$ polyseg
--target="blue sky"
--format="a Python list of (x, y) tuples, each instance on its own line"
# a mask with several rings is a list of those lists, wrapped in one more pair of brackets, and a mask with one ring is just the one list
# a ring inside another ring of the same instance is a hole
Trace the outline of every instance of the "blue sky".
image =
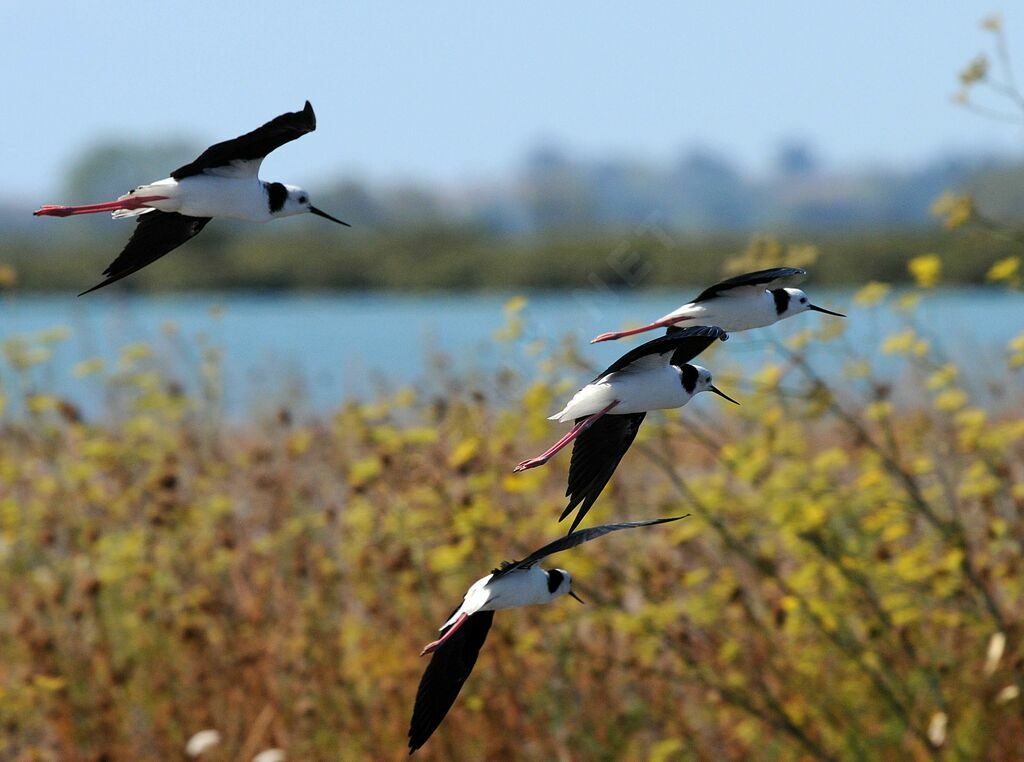
[[(539, 141), (555, 141), (583, 154), (669, 159), (686, 146), (703, 143), (755, 168), (762, 166), (783, 138), (807, 137), (832, 164), (880, 163), (914, 164), (947, 149), (1012, 149), (1023, 139), (1019, 130), (979, 119), (949, 104), (957, 70), (989, 42), (976, 22), (999, 7), (980, 2), (736, 3), (447, 2), (441, 3), (297, 1), (293, 2), (4, 3), (0, 52), (9, 115), (3, 142), (3, 198), (56, 193), (66, 164), (88, 145), (113, 134), (141, 140), (184, 135), (204, 145), (241, 133), (309, 98), (317, 109), (319, 130), (268, 159), (264, 175), (309, 185), (341, 171), (376, 180), (416, 179), (448, 181), (501, 175)], [(1006, 18), (1011, 44), (1024, 64), (1024, 15)]]

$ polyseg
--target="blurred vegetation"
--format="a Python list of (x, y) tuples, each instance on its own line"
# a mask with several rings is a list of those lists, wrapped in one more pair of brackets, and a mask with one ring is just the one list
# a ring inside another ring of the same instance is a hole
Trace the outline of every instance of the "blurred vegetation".
[[(878, 282), (858, 294), (850, 319), (870, 319), (870, 310), (899, 310), (906, 328), (855, 349), (840, 341), (842, 320), (797, 335), (755, 376), (729, 378), (729, 344), (715, 348), (705, 362), (744, 405), (726, 411), (698, 405), (653, 417), (595, 510), (594, 522), (693, 513), (676, 527), (592, 544), (557, 560), (574, 572), (590, 605), (537, 607), (503, 613), (458, 704), (421, 754), (425, 759), (1015, 758), (1024, 729), (1024, 419), (1021, 415), (1024, 333), (1007, 347), (1003, 368), (951, 358), (915, 323), (914, 306), (942, 276), (943, 260), (926, 254), (908, 262), (918, 291), (897, 297)], [(558, 341), (531, 342), (541, 359), (542, 377), (524, 380), (510, 367), (478, 382), (447, 379), (442, 397), (406, 389), (370, 402), (350, 402), (325, 417), (296, 421), (288, 410), (246, 423), (223, 422), (218, 352), (201, 347), (197, 384), (173, 376), (146, 345), (128, 346), (115, 366), (83, 361), (75, 374), (106, 389), (109, 411), (98, 421), (83, 420), (74, 402), (45, 391), (50, 352), (67, 330), (6, 341), (0, 491), (0, 757), (13, 760), (173, 759), (199, 730), (219, 733), (203, 760), (250, 759), (261, 748), (277, 746), (292, 759), (399, 759), (422, 662), (416, 655), (470, 583), (491, 566), (557, 536), (568, 457), (526, 474), (511, 475), (511, 466), (557, 433), (545, 417), (588, 371), (579, 357)], [(806, 261), (812, 252), (765, 243), (748, 250), (731, 268)], [(893, 378), (878, 376), (871, 364), (884, 353), (904, 358), (899, 378), (919, 390), (909, 407), (893, 404)], [(828, 342), (849, 355), (843, 378), (820, 378), (807, 361)], [(502, 340), (518, 342), (525, 300), (513, 301)], [(993, 278), (1012, 284), (1015, 270), (1004, 263)]]
[[(484, 231), (455, 225), (373, 232), (335, 230), (325, 224), (285, 221), (265, 227), (210, 225), (201, 236), (112, 289), (149, 290), (300, 289), (496, 289), (631, 288), (702, 284), (718, 280), (724, 262), (746, 248), (750, 240), (738, 235), (701, 239), (677, 238), (654, 225), (616, 235), (498, 238)], [(965, 227), (965, 232), (952, 237), (943, 229), (813, 236), (823, 258), (813, 274), (815, 285), (850, 286), (874, 279), (896, 283), (907, 282), (906, 259), (927, 250), (943, 257), (946, 283), (983, 284), (991, 263), (1020, 252), (1018, 242)], [(108, 236), (61, 237), (68, 228), (26, 240), (10, 237), (0, 241), (0, 261), (17, 270), (20, 289), (31, 291), (79, 291), (94, 284), (127, 239), (131, 227), (107, 221)], [(802, 244), (808, 238), (797, 234), (782, 236), (790, 244)], [(301, 232), (281, 232), (287, 226), (297, 226)]]

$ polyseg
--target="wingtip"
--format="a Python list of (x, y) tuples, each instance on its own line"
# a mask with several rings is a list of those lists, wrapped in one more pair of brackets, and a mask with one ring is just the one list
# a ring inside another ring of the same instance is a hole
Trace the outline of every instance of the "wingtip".
[[(587, 513), (587, 511), (581, 511), (575, 516), (567, 534), (567, 536), (571, 536), (575, 532)], [(571, 508), (567, 508), (567, 512), (572, 510)], [(564, 513), (562, 519), (568, 514)]]
[(679, 516), (669, 517), (658, 519), (656, 523), (667, 523), (676, 521), (681, 520), (687, 518), (691, 516), (689, 513), (684, 515)]

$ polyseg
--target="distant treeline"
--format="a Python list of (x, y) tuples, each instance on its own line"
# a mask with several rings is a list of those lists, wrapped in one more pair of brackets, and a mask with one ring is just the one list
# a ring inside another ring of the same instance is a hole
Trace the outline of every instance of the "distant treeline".
[[(255, 289), (259, 290), (370, 289), (427, 290), (431, 289), (636, 288), (706, 283), (720, 277), (725, 261), (745, 251), (751, 239), (739, 234), (700, 239), (673, 234), (655, 225), (592, 236), (499, 236), (470, 227), (424, 227), (388, 232), (346, 230), (296, 221), (261, 227), (211, 225), (200, 237), (116, 286), (136, 290)], [(977, 233), (935, 230), (859, 231), (845, 235), (829, 233), (782, 235), (782, 244), (811, 244), (820, 255), (813, 269), (816, 284), (855, 285), (871, 280), (905, 282), (907, 259), (929, 251), (942, 257), (945, 283), (981, 283), (994, 260), (1020, 253), (1021, 245)], [(47, 227), (46, 234), (0, 241), (0, 266), (12, 267), (19, 291), (77, 291), (93, 285), (127, 239), (132, 225), (106, 222), (101, 234), (78, 235), (82, 228), (58, 222)], [(300, 228), (293, 235), (280, 230), (290, 224)]]
[[(529, 153), (516, 171), (485, 186), (382, 185), (351, 178), (334, 178), (313, 189), (318, 206), (354, 224), (348, 231), (308, 218), (284, 220), (262, 227), (217, 221), (183, 248), (125, 281), (128, 289), (477, 289), (647, 287), (704, 283), (721, 275), (723, 262), (743, 251), (757, 231), (779, 231), (783, 243), (816, 245), (822, 258), (814, 268), (816, 282), (851, 285), (873, 279), (897, 282), (906, 279), (905, 260), (928, 251), (942, 255), (947, 282), (981, 282), (993, 261), (1019, 252), (1019, 246), (977, 233), (943, 231), (929, 209), (943, 190), (970, 192), (986, 218), (1016, 229), (1024, 214), (1024, 166), (998, 157), (940, 157), (917, 168), (838, 171), (824, 166), (809, 147), (796, 141), (783, 147), (769, 170), (755, 175), (720, 154), (695, 147), (669, 163), (580, 157), (552, 147)], [(80, 290), (93, 285), (130, 236), (132, 224), (97, 218), (35, 219), (30, 214), (35, 202), (0, 205), (0, 263), (15, 268), (18, 286), (31, 291)], [(180, 142), (140, 145), (116, 141), (86, 150), (69, 168), (61, 202), (86, 203), (116, 197), (142, 178), (159, 177), (200, 150)]]
[[(839, 233), (857, 229), (898, 229), (933, 224), (928, 208), (943, 191), (972, 192), (994, 218), (1010, 222), (1024, 217), (1024, 168), (1017, 157), (993, 155), (946, 154), (912, 167), (836, 167), (823, 162), (808, 144), (791, 140), (765, 168), (756, 172), (726, 154), (698, 146), (682, 151), (676, 158), (644, 159), (627, 156), (589, 156), (558, 147), (540, 147), (526, 154), (515, 168), (478, 181), (455, 181), (446, 185), (425, 181), (388, 182), (341, 173), (326, 175), (310, 187), (318, 205), (367, 231), (386, 231), (394, 228), (464, 226), (502, 236), (590, 234), (627, 228), (654, 219), (667, 228), (692, 236), (717, 232), (745, 235), (764, 230), (794, 230)], [(29, 213), (37, 202), (88, 203), (114, 198), (141, 181), (165, 176), (168, 169), (190, 161), (202, 148), (179, 141), (139, 144), (113, 140), (86, 149), (69, 164), (59, 197), (15, 203), (11, 195), (0, 207), (0, 234), (37, 232)]]

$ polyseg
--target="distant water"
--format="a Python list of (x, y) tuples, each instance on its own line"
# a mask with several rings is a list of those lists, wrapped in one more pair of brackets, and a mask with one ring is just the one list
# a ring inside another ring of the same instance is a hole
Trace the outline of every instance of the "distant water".
[[(19, 296), (0, 302), (0, 340), (62, 326), (70, 329), (70, 338), (56, 346), (53, 360), (38, 383), (96, 411), (102, 397), (97, 383), (75, 378), (71, 370), (80, 360), (100, 356), (114, 364), (123, 346), (138, 342), (152, 343), (167, 370), (189, 386), (198, 378), (199, 342), (223, 351), (225, 405), (235, 413), (298, 399), (305, 408), (330, 409), (347, 396), (366, 396), (383, 381), (395, 388), (428, 378), (430, 354), (439, 352), (449, 356), (448, 370), (459, 373), (513, 364), (527, 374), (535, 361), (522, 345), (497, 343), (493, 336), (508, 320), (503, 308), (513, 294), (304, 294), (266, 295), (237, 293), (145, 296), (97, 295), (80, 298), (68, 295)], [(608, 364), (638, 340), (587, 345), (596, 333), (660, 317), (700, 289), (686, 288), (670, 291), (533, 293), (523, 311), (526, 336), (556, 338), (571, 334), (578, 340), (580, 352), (597, 366)], [(958, 289), (930, 293), (916, 312), (917, 325), (949, 351), (970, 355), (976, 361), (1001, 363), (1006, 343), (1024, 329), (1024, 296), (993, 289)], [(890, 310), (865, 310), (854, 305), (851, 292), (814, 290), (814, 301), (849, 314), (844, 341), (867, 355), (876, 355), (883, 337), (902, 326), (905, 318)], [(728, 344), (730, 358), (746, 369), (761, 361), (774, 337), (785, 338), (806, 325), (837, 319), (809, 312), (765, 330), (733, 335)], [(816, 355), (817, 366), (825, 371), (841, 362), (842, 348), (829, 344)], [(0, 380), (7, 389), (11, 382), (10, 369), (0, 363)], [(177, 338), (168, 337), (167, 323), (177, 327)]]

